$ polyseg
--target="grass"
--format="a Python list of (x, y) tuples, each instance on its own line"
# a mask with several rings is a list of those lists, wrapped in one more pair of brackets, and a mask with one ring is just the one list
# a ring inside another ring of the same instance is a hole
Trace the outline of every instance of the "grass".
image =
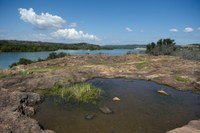
[(51, 71), (64, 70), (64, 69), (71, 70), (76, 70), (83, 69), (83, 67), (75, 66), (48, 66), (50, 67), (40, 68), (35, 68), (28, 70), (34, 73), (43, 73)]
[(0, 79), (3, 78), (13, 77), (13, 74), (0, 74)]
[(189, 79), (176, 75), (178, 76), (175, 77), (176, 81), (187, 83), (191, 82), (190, 81)]
[(139, 57), (138, 59), (137, 57), (138, 63), (136, 64), (136, 68), (141, 69), (145, 67), (148, 62), (148, 59), (147, 58)]
[(48, 66), (50, 67), (40, 68), (35, 68), (28, 70), (34, 73), (42, 73), (50, 71), (62, 70), (66, 68), (66, 66)]
[(78, 83), (68, 87), (61, 86), (63, 85), (56, 84), (48, 91), (43, 91), (42, 93), (45, 95), (49, 95), (58, 96), (65, 100), (70, 101), (75, 101), (79, 103), (96, 103), (96, 101), (99, 97), (102, 92), (102, 90), (101, 89), (94, 86), (88, 83)]

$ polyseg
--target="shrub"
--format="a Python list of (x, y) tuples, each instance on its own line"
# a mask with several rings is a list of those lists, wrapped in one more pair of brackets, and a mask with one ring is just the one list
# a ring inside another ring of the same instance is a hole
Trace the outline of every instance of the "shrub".
[(18, 65), (25, 65), (33, 63), (34, 61), (24, 58), (20, 58), (18, 62), (16, 63), (17, 62), (12, 63), (9, 67), (11, 68)]
[(165, 39), (161, 39), (156, 42), (158, 43), (155, 43), (153, 42), (147, 45), (146, 48), (147, 49), (146, 52), (147, 53), (155, 55), (169, 55), (173, 53), (176, 49), (174, 40), (173, 40), (169, 38)]

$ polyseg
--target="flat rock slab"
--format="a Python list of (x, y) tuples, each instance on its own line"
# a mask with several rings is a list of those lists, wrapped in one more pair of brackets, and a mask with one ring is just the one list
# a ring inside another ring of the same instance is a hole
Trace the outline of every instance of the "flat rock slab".
[(101, 112), (105, 114), (110, 114), (114, 112), (109, 108), (104, 106), (105, 107), (99, 107), (99, 109)]
[(90, 120), (94, 119), (95, 115), (91, 114), (87, 115), (85, 117), (86, 120)]
[(200, 133), (200, 120), (193, 120), (191, 121), (186, 125), (182, 127), (178, 128), (175, 129), (167, 132), (168, 133)]

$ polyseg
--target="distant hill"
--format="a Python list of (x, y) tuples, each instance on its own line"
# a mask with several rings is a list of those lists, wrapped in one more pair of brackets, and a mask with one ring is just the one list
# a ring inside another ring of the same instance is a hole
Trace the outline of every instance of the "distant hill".
[(127, 44), (129, 45), (125, 44), (127, 45), (107, 45), (103, 46), (106, 48), (117, 49), (129, 49), (142, 48), (146, 48), (146, 45), (142, 44), (141, 45), (139, 44)]
[(76, 50), (80, 49), (87, 50), (93, 50), (104, 49), (104, 48), (98, 45), (85, 43), (73, 43), (69, 44), (61, 43), (43, 42), (37, 41), (27, 41), (9, 40), (0, 40), (0, 52), (29, 52), (46, 51), (54, 51), (60, 49), (69, 49)]

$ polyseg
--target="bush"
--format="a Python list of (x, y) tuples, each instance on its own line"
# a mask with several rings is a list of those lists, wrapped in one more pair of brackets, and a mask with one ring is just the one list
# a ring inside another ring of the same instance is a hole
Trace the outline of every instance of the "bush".
[(67, 54), (63, 52), (58, 53), (58, 54), (54, 52), (52, 54), (51, 52), (47, 58), (47, 60), (51, 59), (62, 58), (60, 57), (70, 56), (70, 54)]
[(147, 49), (146, 52), (147, 53), (155, 55), (169, 55), (173, 53), (176, 49), (174, 40), (173, 40), (169, 38), (165, 39), (161, 39), (156, 42), (158, 43), (155, 43), (153, 42), (147, 45), (146, 48)]
[(58, 54), (53, 52), (54, 53), (50, 53), (46, 59), (37, 58), (39, 59), (37, 61), (33, 61), (25, 58), (20, 58), (18, 62), (16, 62), (12, 63), (9, 67), (11, 68), (18, 65), (23, 65), (21, 64), (25, 65), (30, 64), (35, 62), (39, 62), (52, 59), (60, 58), (66, 56), (70, 56), (70, 54), (67, 54), (63, 52), (59, 53)]
[(25, 65), (33, 63), (34, 61), (24, 58), (20, 58), (18, 62), (17, 63), (15, 62), (10, 65), (10, 69), (11, 68), (18, 65)]

